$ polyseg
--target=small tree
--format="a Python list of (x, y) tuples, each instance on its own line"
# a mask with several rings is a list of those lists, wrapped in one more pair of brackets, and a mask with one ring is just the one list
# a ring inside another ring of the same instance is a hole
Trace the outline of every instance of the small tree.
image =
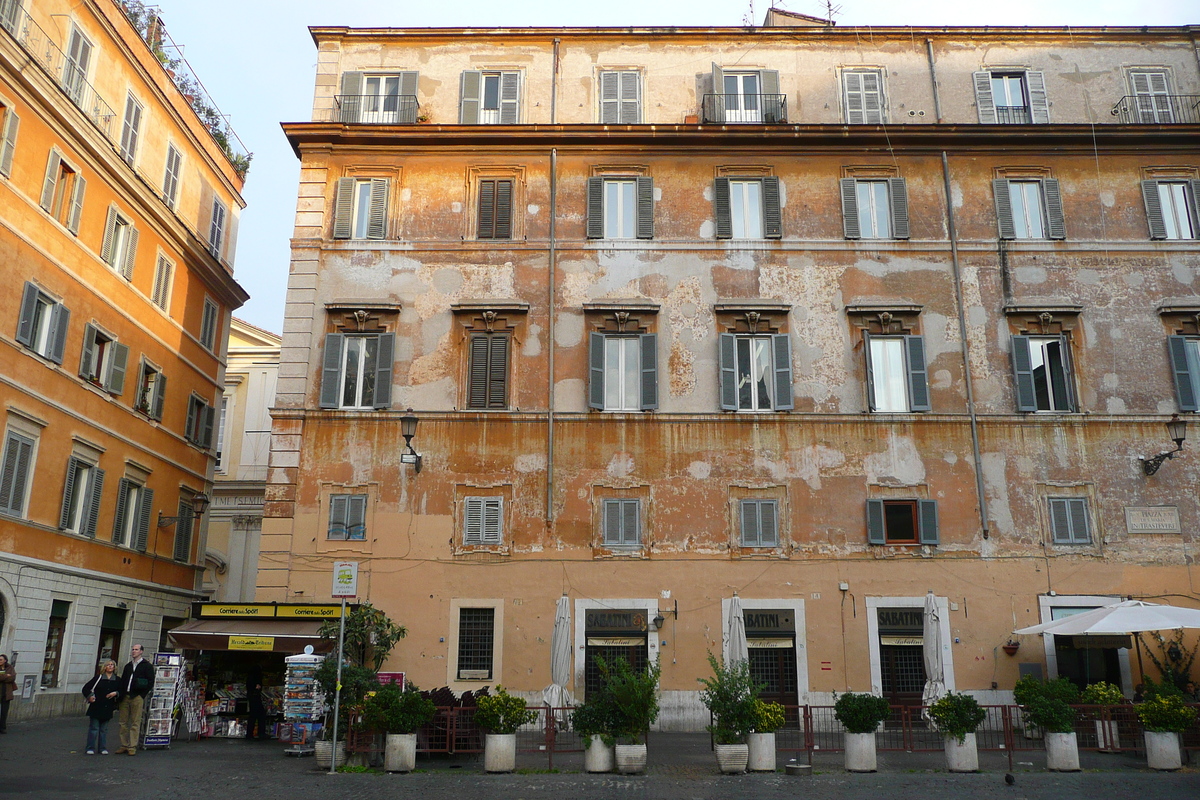
[(946, 736), (955, 738), (962, 745), (965, 741), (966, 735), (974, 733), (978, 726), (986, 719), (987, 713), (978, 703), (976, 699), (969, 695), (949, 692), (929, 706), (929, 715), (939, 730)]
[(714, 716), (714, 723), (705, 727), (719, 744), (744, 743), (755, 724), (754, 704), (762, 687), (752, 678), (748, 661), (741, 661), (722, 666), (710, 651), (707, 657), (714, 676), (710, 678), (697, 678), (706, 687), (701, 693), (701, 700)]
[[(369, 603), (362, 603), (346, 615), (344, 651), (346, 660), (353, 665), (369, 668), (372, 673), (378, 672), (399, 640), (406, 636), (408, 629), (393, 622), (386, 614)], [(339, 620), (325, 620), (319, 631), (321, 637), (336, 643), (339, 637)]]
[(878, 726), (890, 716), (891, 710), (887, 699), (867, 693), (847, 693), (839, 695), (835, 694), (835, 716), (849, 733), (862, 734), (875, 732)]
[(503, 686), (497, 685), (497, 694), (478, 698), (474, 721), (481, 728), (493, 734), (513, 734), (522, 726), (534, 721), (537, 717), (537, 712), (527, 709), (523, 699), (508, 694)]
[(434, 716), (436, 709), (433, 702), (423, 697), (417, 687), (411, 684), (403, 690), (396, 684), (390, 684), (382, 687), (366, 699), (363, 715), (364, 726), (369, 730), (383, 731), (388, 734), (413, 734)]
[(618, 658), (610, 664), (600, 657), (596, 661), (605, 685), (613, 700), (617, 724), (615, 732), (618, 738), (631, 743), (639, 743), (651, 724), (657, 719), (659, 712), (658, 685), (660, 674), (660, 665), (656, 662), (643, 670), (634, 670), (625, 658)]
[(1077, 713), (1070, 705), (1078, 701), (1079, 690), (1071, 681), (1063, 676), (1050, 681), (1043, 681), (1028, 675), (1018, 680), (1014, 688), (1014, 699), (1021, 706), (1032, 723), (1052, 733), (1072, 733)]

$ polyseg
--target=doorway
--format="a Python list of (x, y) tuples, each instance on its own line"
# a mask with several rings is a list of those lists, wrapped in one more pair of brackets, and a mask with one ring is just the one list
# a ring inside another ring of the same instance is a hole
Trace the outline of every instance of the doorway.
[(95, 669), (97, 673), (101, 670), (105, 662), (111, 659), (118, 663), (118, 673), (121, 667), (122, 647), (122, 639), (125, 628), (127, 609), (110, 607), (104, 607), (102, 615)]

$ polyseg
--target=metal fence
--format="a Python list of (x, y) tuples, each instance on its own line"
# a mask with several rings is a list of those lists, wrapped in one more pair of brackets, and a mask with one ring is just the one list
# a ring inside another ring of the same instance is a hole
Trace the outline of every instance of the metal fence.
[(703, 122), (708, 123), (743, 124), (781, 124), (787, 122), (787, 98), (785, 94), (705, 94), (702, 100)]
[(335, 95), (336, 120), (345, 123), (384, 124), (416, 124), (419, 118), (419, 104), (415, 96), (407, 95)]
[(1200, 124), (1200, 95), (1136, 95), (1122, 97), (1111, 110), (1112, 115), (1118, 117), (1118, 121), (1123, 124)]

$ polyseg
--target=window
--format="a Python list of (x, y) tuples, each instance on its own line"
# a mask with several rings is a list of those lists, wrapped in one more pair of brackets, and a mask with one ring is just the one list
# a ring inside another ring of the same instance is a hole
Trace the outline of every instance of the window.
[(415, 70), (389, 74), (370, 74), (359, 72), (343, 72), (341, 82), (341, 94), (337, 98), (340, 121), (348, 123), (393, 124), (413, 124), (417, 122), (418, 111), (417, 96), (419, 74)]
[(641, 76), (637, 71), (631, 70), (620, 71), (614, 70), (600, 71), (600, 123), (605, 124), (637, 124), (641, 122)]
[(0, 101), (0, 175), (7, 177), (11, 176), (11, 171), (14, 158), (17, 138), (19, 129), (20, 119), (13, 108)]
[(78, 169), (66, 161), (55, 148), (50, 154), (40, 202), (41, 207), (60, 223), (65, 225), (72, 234), (78, 234), (83, 201), (86, 189), (86, 182), (79, 173)]
[(867, 501), (868, 543), (876, 545), (899, 544), (918, 545), (939, 545), (937, 503), (933, 500), (890, 500), (872, 499)]
[(973, 73), (977, 108), (980, 124), (1046, 124), (1050, 122), (1047, 96), (1043, 72), (1015, 70), (1011, 71), (987, 71)]
[(333, 239), (382, 239), (386, 237), (386, 228), (390, 182), (388, 178), (370, 178), (366, 179), (340, 178), (337, 184), (333, 231)]
[(592, 332), (589, 339), (589, 407), (609, 411), (629, 411), (650, 410), (658, 407), (656, 334), (618, 335)]
[(168, 145), (163, 183), (163, 200), (170, 208), (175, 208), (177, 199), (181, 173), (182, 153), (173, 145)]
[(881, 336), (867, 334), (867, 385), (870, 410), (876, 412), (903, 412), (931, 410), (923, 341), (923, 337), (910, 335), (900, 336)]
[(782, 238), (779, 180), (775, 176), (755, 179), (716, 178), (714, 195), (716, 220), (716, 238), (721, 239), (737, 239)]
[(1050, 522), (1053, 544), (1088, 544), (1091, 540), (1088, 515), (1087, 499), (1080, 497), (1048, 498)]
[(1150, 231), (1150, 239), (1195, 239), (1200, 228), (1197, 199), (1200, 188), (1200, 180), (1147, 180), (1142, 182), (1142, 190)]
[(1025, 412), (1071, 412), (1076, 411), (1072, 386), (1069, 342), (1066, 336), (1033, 336), (1017, 335), (1012, 337), (1012, 354), (1016, 383), (1018, 410)]
[(152, 294), (152, 301), (155, 305), (164, 310), (168, 310), (169, 304), (174, 265), (166, 256), (159, 255), (156, 265)]
[(609, 178), (605, 177), (590, 177), (587, 184), (588, 200), (587, 237), (592, 238), (617, 239), (651, 239), (654, 233), (653, 212), (654, 202), (652, 177)]
[(327, 540), (365, 540), (366, 511), (368, 494), (332, 494), (330, 498), (330, 514), (328, 523)]
[(122, 158), (132, 166), (135, 160), (143, 112), (143, 107), (131, 93), (127, 98), (124, 115), (120, 148)]
[(394, 343), (394, 334), (388, 333), (358, 335), (352, 334), (332, 333), (327, 335), (324, 352), (320, 404), (322, 408), (390, 408)]
[(226, 207), (220, 200), (214, 199), (212, 208), (208, 241), (209, 252), (216, 258), (220, 259), (224, 236), (227, 213)]
[(69, 615), (70, 603), (64, 600), (53, 599), (49, 620), (46, 644), (40, 682), (42, 688), (54, 688), (58, 687), (63, 644), (66, 638), (66, 628)]
[(128, 346), (118, 343), (115, 338), (93, 325), (86, 325), (81, 360), (80, 375), (111, 393), (118, 396), (122, 394), (126, 375), (129, 353)]
[(0, 27), (2, 27), (10, 33), (16, 36), (18, 21), (21, 15), (21, 4), (20, 0), (0, 0)]
[(755, 411), (788, 410), (793, 407), (791, 355), (790, 339), (786, 334), (762, 335), (747, 335), (724, 333), (720, 335), (720, 375), (721, 409), (726, 410)]
[(225, 441), (226, 425), (230, 407), (230, 397), (227, 395), (222, 395), (216, 435), (216, 469), (219, 473), (227, 471), (227, 465), (223, 462), (223, 457), (225, 449)]
[(459, 608), (459, 619), (457, 667), (457, 679), (462, 680), (491, 680), (493, 676), (493, 661), (495, 608)]
[(604, 499), (603, 504), (603, 543), (605, 547), (616, 548), (635, 548), (641, 546), (641, 500), (636, 499)]
[(513, 180), (483, 179), (479, 181), (479, 199), (476, 238), (481, 239), (510, 239), (512, 235)]
[(1183, 412), (1200, 410), (1200, 338), (1180, 336), (1169, 336), (1168, 341), (1169, 356), (1176, 387), (1179, 409)]
[(141, 552), (147, 551), (154, 491), (127, 476), (119, 482), (112, 541), (119, 546), (131, 548)]
[(464, 521), (463, 544), (467, 546), (500, 545), (503, 541), (503, 497), (464, 497)]
[(1059, 182), (1055, 179), (1045, 178), (1041, 179), (997, 179), (993, 181), (1000, 239), (1065, 239), (1065, 227)]
[(206, 297), (203, 308), (200, 332), (200, 342), (207, 350), (215, 352), (218, 326), (218, 307), (211, 299)]
[(505, 333), (472, 333), (469, 338), (468, 389), (467, 409), (506, 409), (508, 405), (508, 363), (511, 337)]
[(10, 429), (5, 436), (2, 460), (0, 464), (0, 513), (18, 517), (24, 516), (33, 462), (35, 439)]
[(841, 189), (845, 237), (851, 239), (885, 239), (890, 238), (905, 239), (909, 237), (908, 202), (905, 178), (893, 178), (865, 179), (845, 178), (841, 180)]
[(59, 526), (61, 530), (95, 538), (105, 472), (94, 464), (72, 456), (68, 462)]
[(740, 543), (742, 547), (777, 547), (779, 543), (778, 530), (778, 501), (774, 499), (742, 499), (740, 503)]
[(72, 27), (62, 74), (62, 84), (64, 89), (77, 105), (81, 105), (84, 101), (91, 55), (94, 48), (92, 43), (86, 38), (78, 28)]
[(727, 123), (778, 123), (786, 121), (785, 98), (780, 92), (778, 70), (747, 70), (727, 71), (713, 63), (712, 68), (713, 94), (705, 97), (704, 118), (706, 122)]
[(848, 124), (884, 124), (884, 101), (882, 89), (882, 73), (878, 70), (848, 70), (842, 73), (843, 83), (843, 95), (845, 119)]
[(520, 72), (503, 72), (463, 71), (461, 79), (460, 124), (518, 124), (520, 120), (519, 94), (520, 88)]
[(1170, 124), (1176, 122), (1170, 88), (1169, 75), (1166, 71), (1134, 70), (1129, 72), (1129, 81), (1135, 104), (1137, 122), (1144, 124)]
[(191, 443), (205, 449), (211, 447), (213, 433), (215, 410), (205, 399), (193, 395), (189, 397), (187, 416), (185, 426), (185, 438)]
[(127, 279), (132, 280), (134, 265), (139, 238), (139, 231), (128, 218), (119, 212), (115, 206), (110, 206), (108, 212), (100, 253), (102, 260), (117, 269)]
[(160, 369), (143, 359), (138, 382), (137, 392), (134, 401), (134, 407), (152, 419), (161, 421), (162, 417), (167, 379)]
[(69, 310), (38, 289), (32, 282), (26, 282), (24, 286), (20, 317), (18, 322), (17, 341), (42, 356), (58, 364), (62, 363), (70, 316)]

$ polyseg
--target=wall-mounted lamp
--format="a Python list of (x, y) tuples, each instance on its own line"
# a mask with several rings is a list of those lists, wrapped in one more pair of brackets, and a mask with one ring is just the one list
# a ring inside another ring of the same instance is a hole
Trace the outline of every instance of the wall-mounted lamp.
[(411, 441), (414, 436), (419, 421), (412, 408), (408, 408), (405, 415), (401, 419), (401, 431), (408, 451), (401, 454), (401, 464), (414, 464), (414, 473), (419, 474), (422, 467), (422, 456), (413, 449)]
[(1173, 414), (1171, 418), (1166, 424), (1168, 435), (1175, 443), (1176, 449), (1149, 458), (1140, 457), (1145, 475), (1154, 475), (1165, 461), (1172, 458), (1183, 449), (1183, 444), (1186, 437), (1186, 421), (1181, 419), (1178, 414)]
[[(193, 517), (198, 519), (202, 516), (209, 505), (209, 497), (205, 494), (201, 492), (194, 495), (190, 502)], [(158, 516), (157, 528), (162, 528), (169, 527), (177, 523), (181, 517), (179, 516), (163, 516), (161, 509)]]

